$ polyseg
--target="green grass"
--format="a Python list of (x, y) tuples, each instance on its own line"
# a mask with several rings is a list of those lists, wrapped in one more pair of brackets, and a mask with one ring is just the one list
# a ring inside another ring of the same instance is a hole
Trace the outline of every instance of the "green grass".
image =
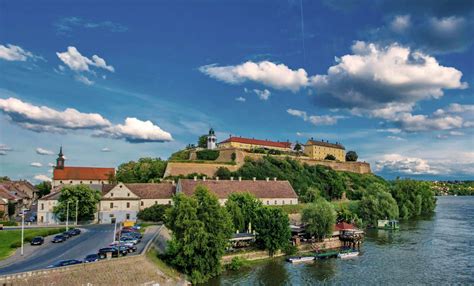
[(152, 248), (146, 253), (147, 258), (155, 264), (163, 273), (169, 277), (179, 280), (182, 274), (175, 269), (166, 264), (164, 261), (159, 258), (156, 249)]
[[(4, 259), (11, 255), (15, 250), (17, 248), (21, 246), (21, 230), (4, 230), (6, 229), (0, 231), (0, 260)], [(65, 231), (65, 228), (43, 228), (39, 229), (24, 229), (24, 237), (25, 243), (29, 243), (34, 237), (39, 236), (43, 236), (43, 237)]]

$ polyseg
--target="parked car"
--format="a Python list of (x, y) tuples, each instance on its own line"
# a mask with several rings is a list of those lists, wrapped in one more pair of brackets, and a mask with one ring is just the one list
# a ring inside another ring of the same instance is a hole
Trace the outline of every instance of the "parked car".
[(99, 260), (99, 255), (97, 254), (91, 254), (87, 255), (84, 259), (84, 263), (86, 263), (95, 262)]
[(140, 233), (130, 232), (125, 232), (127, 233), (122, 233), (121, 236), (130, 237), (137, 239), (139, 241), (141, 240), (142, 236)]
[(72, 265), (79, 264), (83, 263), (81, 262), (83, 261), (72, 259), (68, 260), (61, 260), (53, 264), (48, 266), (47, 268), (53, 268), (67, 266)]
[(66, 231), (61, 234), (65, 237), (66, 240), (70, 238), (71, 236), (69, 232), (70, 231)]
[(123, 256), (127, 255), (128, 251), (129, 250), (125, 247), (118, 247), (115, 246), (111, 247), (107, 247), (99, 249), (98, 254), (98, 255), (100, 259), (104, 259), (106, 258), (108, 253), (111, 253), (113, 258), (114, 257)]
[(139, 240), (135, 238), (127, 236), (123, 236), (121, 237), (120, 237), (119, 241), (122, 242), (130, 242), (134, 244), (135, 245), (139, 243)]
[(116, 242), (112, 243), (108, 246), (123, 246), (128, 248), (128, 252), (130, 253), (138, 251), (137, 250), (137, 248), (133, 243), (129, 242)]
[(53, 243), (60, 243), (65, 241), (67, 239), (62, 235), (56, 235), (52, 240)]
[(81, 230), (77, 228), (76, 228), (69, 230), (69, 231), (72, 236), (74, 236), (79, 235), (81, 232)]
[(42, 245), (44, 242), (44, 238), (40, 236), (37, 236), (33, 238), (30, 243), (32, 245)]

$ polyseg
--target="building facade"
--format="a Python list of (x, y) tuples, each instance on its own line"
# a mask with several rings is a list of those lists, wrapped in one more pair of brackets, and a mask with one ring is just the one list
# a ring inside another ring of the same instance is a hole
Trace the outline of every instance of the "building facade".
[(220, 148), (233, 148), (244, 149), (248, 150), (262, 148), (267, 149), (271, 149), (281, 151), (291, 151), (291, 142), (283, 142), (264, 140), (254, 139), (239, 137), (232, 137), (232, 136), (227, 139), (219, 143), (218, 146)]
[(331, 155), (335, 157), (337, 161), (345, 162), (345, 147), (338, 143), (331, 143), (323, 141), (318, 141), (311, 139), (307, 141), (307, 142), (304, 148), (304, 152), (309, 158), (317, 160), (325, 160), (326, 156)]
[(58, 156), (56, 165), (53, 172), (52, 188), (56, 187), (60, 185), (69, 185), (84, 184), (88, 185), (99, 184), (108, 184), (111, 178), (115, 176), (115, 168), (89, 167), (66, 167), (64, 155), (61, 146)]
[(212, 127), (209, 131), (209, 134), (207, 136), (207, 149), (213, 150), (217, 148), (217, 138), (215, 134), (215, 132)]

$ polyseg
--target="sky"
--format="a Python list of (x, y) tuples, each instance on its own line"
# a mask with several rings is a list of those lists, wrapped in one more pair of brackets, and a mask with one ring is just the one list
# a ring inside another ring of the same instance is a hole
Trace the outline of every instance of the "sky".
[(293, 1), (14, 1), (0, 0), (0, 175), (37, 182), (50, 178), (59, 147), (63, 146), (67, 166), (95, 166), (112, 167), (142, 157), (168, 158), (170, 154), (186, 146), (213, 127), (220, 142), (231, 135), (279, 141), (305, 142), (310, 138), (340, 142), (349, 150), (356, 150), (360, 161), (370, 162), (373, 172), (386, 178), (406, 177), (431, 180), (474, 179), (474, 93), (474, 4), (468, 0), (370, 1), (366, 0), (320, 1), (297, 0)]

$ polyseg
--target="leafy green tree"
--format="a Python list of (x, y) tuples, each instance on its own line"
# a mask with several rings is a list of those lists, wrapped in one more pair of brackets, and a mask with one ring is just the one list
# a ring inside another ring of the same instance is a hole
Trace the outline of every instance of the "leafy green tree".
[(202, 148), (207, 148), (207, 135), (203, 135), (198, 138), (198, 142), (197, 147)]
[(139, 219), (143, 221), (147, 221), (158, 222), (164, 221), (165, 213), (166, 211), (169, 207), (169, 205), (162, 205), (156, 204), (154, 205), (149, 207), (142, 210), (138, 212), (137, 217)]
[(62, 188), (61, 193), (58, 199), (58, 205), (54, 207), (53, 211), (56, 216), (62, 221), (66, 221), (67, 206), (67, 202), (69, 202), (69, 220), (75, 219), (75, 213), (76, 201), (78, 201), (78, 221), (83, 221), (92, 220), (97, 210), (97, 207), (101, 197), (101, 195), (99, 191), (91, 189), (86, 185), (67, 185)]
[(354, 151), (349, 151), (346, 153), (345, 160), (348, 161), (353, 161), (353, 162), (357, 161), (358, 157), (357, 153)]
[(253, 228), (257, 219), (258, 211), (262, 206), (262, 202), (249, 193), (232, 193), (228, 198), (226, 204), (226, 208), (233, 218), (234, 228), (242, 232), (247, 231), (250, 225)]
[(169, 160), (176, 160), (180, 161), (185, 160), (189, 160), (190, 156), (190, 151), (188, 150), (181, 150), (171, 154)]
[(336, 222), (336, 213), (330, 203), (323, 199), (319, 199), (319, 200), (306, 206), (302, 211), (302, 221), (305, 225), (306, 232), (312, 236), (314, 236), (319, 240), (321, 240), (328, 236), (332, 234), (333, 226)]
[(116, 174), (116, 178), (118, 182), (129, 183), (148, 183), (153, 181), (158, 182), (163, 176), (168, 162), (162, 160), (159, 158), (146, 158), (140, 158), (137, 162), (133, 161), (121, 164), (118, 168)]
[(36, 185), (35, 184), (35, 188), (39, 191), (37, 192), (39, 197), (40, 198), (50, 193), (52, 187), (51, 186), (51, 182), (47, 181), (44, 181), (40, 183)]
[(172, 238), (168, 245), (166, 256), (169, 262), (179, 270), (188, 275), (192, 283), (202, 283), (215, 276), (221, 272), (221, 266), (220, 261), (230, 238), (233, 232), (231, 219), (225, 208), (221, 207), (216, 196), (212, 194), (204, 186), (198, 186), (193, 197), (187, 197), (182, 194), (176, 195), (173, 199), (174, 204), (167, 212), (166, 219), (166, 223), (172, 232)]
[(7, 176), (1, 176), (0, 178), (0, 182), (7, 182), (12, 180)]
[(373, 183), (364, 194), (360, 202), (359, 209), (360, 216), (366, 224), (376, 225), (378, 219), (395, 219), (399, 217), (399, 211), (398, 206), (396, 201), (388, 191), (387, 187), (381, 184)]
[(217, 150), (211, 150), (207, 149), (205, 150), (201, 150), (196, 152), (196, 156), (198, 160), (216, 160), (219, 156), (219, 151)]
[(314, 186), (310, 187), (306, 190), (304, 195), (303, 198), (304, 202), (308, 203), (315, 202), (320, 198), (322, 197), (321, 192), (317, 187), (312, 187)]
[(434, 191), (433, 191), (429, 182), (424, 182), (407, 179), (402, 180), (398, 179), (393, 182), (390, 190), (392, 195), (395, 199), (400, 209), (400, 217), (405, 219), (418, 216), (424, 214), (428, 214), (433, 212), (436, 206), (436, 200)]
[(215, 176), (225, 180), (230, 179), (230, 178), (232, 175), (231, 171), (228, 168), (224, 167), (219, 167), (216, 172), (215, 175)]
[(294, 151), (298, 152), (298, 153), (302, 151), (302, 147), (300, 143), (296, 143), (294, 149)]
[(327, 154), (325, 158), (325, 160), (336, 160), (336, 157), (335, 156), (331, 154)]
[(255, 227), (256, 233), (256, 243), (262, 248), (268, 250), (270, 256), (274, 255), (276, 251), (285, 249), (288, 245), (291, 237), (291, 233), (288, 216), (280, 208), (262, 207), (258, 209)]

